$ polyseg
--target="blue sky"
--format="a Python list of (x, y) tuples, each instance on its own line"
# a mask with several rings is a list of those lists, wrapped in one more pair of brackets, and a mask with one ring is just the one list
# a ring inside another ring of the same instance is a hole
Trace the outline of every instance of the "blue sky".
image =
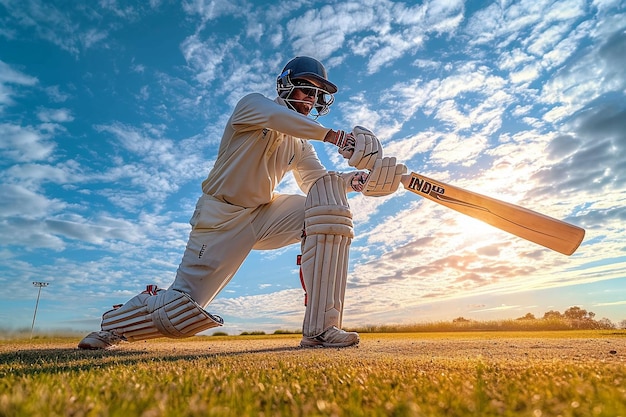
[[(578, 306), (617, 322), (626, 319), (626, 2), (617, 0), (433, 1), (407, 2), (385, 0), (317, 2), (106, 0), (83, 3), (35, 0), (0, 0), (0, 328), (30, 328), (37, 292), (32, 281), (50, 282), (41, 294), (36, 329), (96, 330), (102, 313), (153, 283), (166, 288), (172, 281), (186, 243), (190, 218), (203, 181), (213, 164), (224, 124), (237, 100), (250, 91), (275, 97), (275, 77), (292, 56), (309, 55), (323, 61), (339, 91), (330, 113), (319, 120), (327, 127), (348, 130), (358, 123), (375, 131), (388, 155), (395, 155), (414, 172), (514, 203), (584, 227), (588, 235), (571, 258), (511, 236), (407, 192), (376, 199), (350, 194), (356, 234), (352, 246), (344, 322), (345, 326), (426, 322), (464, 317), (483, 320), (509, 318)], [(225, 331), (299, 329), (304, 309), (295, 259), (299, 244), (275, 251), (253, 252), (232, 281), (207, 310), (225, 317)], [(328, 169), (350, 170), (331, 145), (314, 144)], [(280, 185), (281, 192), (298, 192), (291, 176)]]

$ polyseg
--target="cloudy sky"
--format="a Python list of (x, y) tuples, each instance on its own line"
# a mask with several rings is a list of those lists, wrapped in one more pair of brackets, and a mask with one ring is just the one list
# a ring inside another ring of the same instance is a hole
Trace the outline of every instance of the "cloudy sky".
[[(213, 164), (224, 124), (238, 99), (252, 91), (275, 97), (275, 79), (286, 62), (298, 54), (321, 59), (339, 90), (330, 114), (319, 120), (328, 127), (350, 130), (356, 123), (370, 128), (380, 137), (387, 155), (394, 155), (413, 170), (439, 180), (527, 207), (586, 228), (586, 238), (570, 258), (502, 232), (402, 190), (394, 195), (376, 199), (350, 194), (357, 236), (352, 245), (344, 324), (350, 326), (428, 322), (464, 317), (481, 320), (510, 318), (579, 306), (616, 322), (626, 319), (626, 4), (623, 0), (561, 0), (487, 1), (433, 0), (291, 1), (287, 2), (182, 0), (62, 2), (37, 0), (0, 0), (0, 328), (30, 328), (37, 295), (33, 280), (51, 284), (41, 292), (36, 329), (97, 330), (101, 314), (113, 304), (124, 302), (152, 282), (166, 288), (172, 281), (186, 243), (190, 218), (203, 181)], [(299, 244), (281, 250), (252, 253), (234, 279), (207, 309), (226, 318), (225, 331), (299, 329), (304, 309), (296, 262)], [(324, 164), (332, 170), (350, 170), (331, 145), (314, 144)], [(280, 192), (299, 193), (291, 176), (281, 184)]]

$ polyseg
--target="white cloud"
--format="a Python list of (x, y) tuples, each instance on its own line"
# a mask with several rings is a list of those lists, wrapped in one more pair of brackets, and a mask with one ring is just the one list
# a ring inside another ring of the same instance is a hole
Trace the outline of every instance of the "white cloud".
[(12, 89), (9, 85), (26, 86), (32, 86), (38, 84), (38, 79), (34, 77), (25, 74), (11, 67), (11, 66), (0, 60), (0, 114), (5, 106), (9, 106), (14, 104), (14, 96), (18, 94), (17, 92)]
[(425, 25), (428, 31), (432, 31), (438, 33), (453, 33), (459, 25), (463, 19), (464, 3), (462, 0), (433, 0), (428, 2), (426, 8), (426, 18)]
[[(44, 217), (53, 211), (57, 211), (66, 207), (66, 204), (57, 199), (49, 199), (42, 195), (28, 189), (21, 185), (5, 184), (1, 184), (0, 187), (2, 198), (0, 201), (0, 213), (3, 217), (20, 216), (25, 215), (31, 219)], [(29, 208), (25, 212), (25, 207)]]
[(519, 48), (515, 48), (510, 51), (504, 51), (500, 56), (498, 64), (500, 69), (510, 71), (514, 69), (518, 68), (523, 64), (527, 64), (535, 59)]
[(57, 85), (53, 86), (52, 86), (44, 88), (44, 89), (51, 101), (57, 103), (61, 103), (67, 101), (70, 97), (70, 95), (62, 91), (61, 87)]
[[(561, 71), (553, 78), (544, 84), (539, 98), (541, 102), (553, 105), (560, 105), (563, 114), (573, 114), (587, 104), (591, 98), (600, 96), (611, 91), (623, 91), (626, 87), (626, 76), (622, 70), (626, 62), (624, 51), (626, 43), (626, 36), (617, 31), (602, 44), (593, 49), (588, 49), (587, 53)], [(556, 121), (554, 113), (549, 118)]]
[(378, 46), (376, 52), (373, 53), (370, 58), (367, 66), (369, 74), (373, 74), (379, 71), (381, 68), (405, 55), (409, 51), (416, 51), (423, 43), (425, 38), (421, 35), (406, 38), (405, 34), (390, 35), (385, 36), (382, 40), (384, 46)]
[(81, 45), (86, 49), (90, 49), (101, 43), (109, 36), (109, 32), (98, 30), (93, 28), (89, 28), (84, 32), (79, 34), (79, 40)]
[(484, 152), (488, 145), (488, 139), (479, 135), (472, 135), (469, 137), (463, 137), (456, 134), (446, 134), (431, 151), (430, 160), (434, 163), (440, 164), (443, 166), (460, 164), (461, 165), (471, 166), (476, 162), (476, 158)]
[(74, 120), (71, 110), (66, 108), (52, 109), (49, 108), (39, 109), (37, 116), (43, 122), (55, 122), (59, 123), (70, 122)]
[(559, 43), (570, 30), (570, 25), (566, 23), (561, 23), (545, 28), (541, 28), (544, 30), (537, 30), (529, 40), (529, 45), (526, 49), (527, 52), (539, 57), (543, 55), (554, 48), (555, 45)]
[(608, 302), (598, 303), (594, 304), (594, 306), (609, 306), (622, 305), (626, 305), (626, 300), (621, 300), (623, 301)]
[(0, 154), (11, 160), (19, 162), (24, 162), (40, 160), (44, 160), (50, 157), (57, 146), (47, 138), (46, 135), (31, 126), (24, 127), (11, 124), (4, 123), (0, 125), (0, 135), (3, 139), (0, 143)]
[(24, 28), (34, 31), (37, 37), (45, 40), (74, 55), (78, 55), (81, 46), (89, 48), (105, 38), (101, 33), (90, 28), (83, 32), (73, 15), (74, 11), (61, 10), (55, 5), (39, 0), (31, 0), (27, 2), (6, 2), (4, 6), (8, 9), (11, 16), (10, 26)]
[(98, 0), (98, 5), (104, 10), (110, 11), (116, 16), (131, 20), (138, 17), (138, 13), (136, 9), (131, 6), (127, 6), (123, 7), (118, 4), (118, 0)]
[(14, 84), (30, 86), (34, 85), (38, 82), (38, 78), (24, 74), (21, 72), (16, 70), (9, 65), (2, 61), (0, 61), (0, 83), (5, 84)]
[(83, 177), (80, 173), (80, 168), (74, 161), (69, 161), (55, 166), (42, 164), (23, 163), (14, 165), (3, 171), (2, 176), (4, 182), (11, 183), (18, 183), (23, 185), (27, 185), (30, 189), (38, 189), (44, 183), (48, 182), (58, 184), (68, 184), (81, 181)]
[(354, 3), (344, 3), (343, 5), (331, 6), (324, 6), (317, 10), (313, 9), (309, 10), (302, 15), (289, 21), (286, 26), (292, 49), (298, 54), (310, 55), (322, 60), (330, 56), (343, 45), (347, 36), (361, 30), (365, 27), (369, 28), (373, 19), (372, 8), (364, 7), (357, 11)]
[(196, 79), (201, 83), (209, 83), (217, 78), (219, 65), (223, 62), (226, 48), (220, 47), (209, 40), (200, 39), (196, 33), (186, 39), (181, 45), (181, 49), (188, 64), (197, 72)]
[(234, 0), (226, 2), (213, 0), (186, 0), (182, 2), (182, 6), (185, 12), (189, 14), (196, 14), (200, 16), (203, 22), (207, 22), (222, 16), (229, 15), (242, 15), (245, 11), (247, 2)]
[(536, 80), (541, 74), (541, 67), (538, 63), (534, 62), (517, 71), (511, 73), (510, 77), (513, 84), (528, 84)]
[[(417, 5), (412, 8), (393, 2), (364, 2), (358, 3), (348, 2), (324, 6), (316, 10), (309, 10), (302, 15), (288, 22), (287, 28), (293, 49), (298, 53), (307, 54), (322, 59), (329, 57), (342, 47), (349, 46), (354, 53), (367, 57), (367, 70), (369, 74), (374, 74), (392, 62), (408, 54), (414, 54), (421, 48), (428, 32), (441, 33), (453, 33), (463, 20), (463, 3), (457, 0), (444, 2), (434, 1), (424, 5)], [(398, 26), (400, 30), (393, 30)]]

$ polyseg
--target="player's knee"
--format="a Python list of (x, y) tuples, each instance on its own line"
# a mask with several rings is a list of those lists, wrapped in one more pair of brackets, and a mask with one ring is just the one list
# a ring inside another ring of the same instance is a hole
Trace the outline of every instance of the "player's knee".
[(309, 191), (305, 204), (305, 232), (307, 236), (318, 234), (341, 235), (350, 238), (354, 237), (352, 217), (345, 190), (345, 184), (343, 179), (336, 173), (330, 172), (316, 181)]

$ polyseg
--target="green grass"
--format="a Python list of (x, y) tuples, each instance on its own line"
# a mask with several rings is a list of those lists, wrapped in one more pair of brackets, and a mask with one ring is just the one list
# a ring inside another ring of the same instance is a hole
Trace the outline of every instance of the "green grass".
[(342, 349), (299, 349), (299, 335), (265, 335), (196, 337), (178, 341), (160, 340), (127, 344), (113, 351), (82, 351), (75, 349), (78, 338), (51, 338), (6, 340), (0, 343), (0, 416), (306, 416), (622, 416), (626, 417), (626, 331), (610, 331), (425, 333), (364, 334), (359, 347)]

